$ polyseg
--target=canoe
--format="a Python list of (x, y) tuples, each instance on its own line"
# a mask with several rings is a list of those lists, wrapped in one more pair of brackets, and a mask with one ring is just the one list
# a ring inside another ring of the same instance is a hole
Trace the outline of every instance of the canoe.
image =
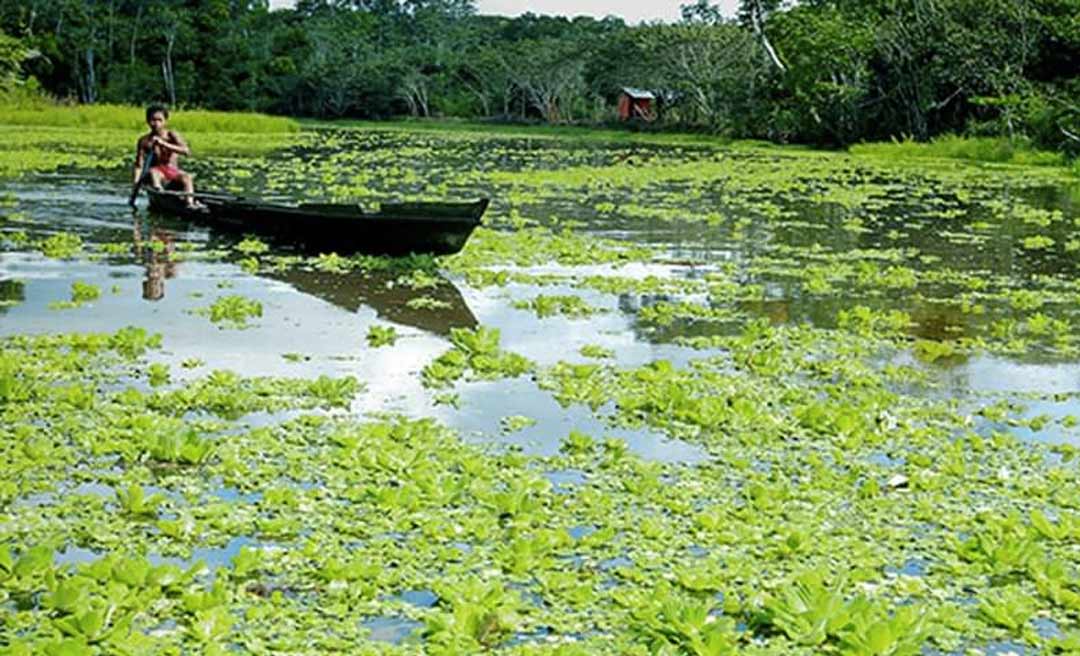
[(469, 203), (383, 203), (377, 212), (366, 212), (358, 205), (318, 203), (280, 204), (224, 193), (196, 192), (195, 196), (205, 207), (201, 209), (187, 208), (182, 195), (176, 192), (147, 189), (150, 210), (233, 232), (263, 236), (282, 244), (316, 252), (335, 252), (339, 254), (404, 255), (411, 253), (452, 254), (461, 250), (489, 205), (489, 198)]

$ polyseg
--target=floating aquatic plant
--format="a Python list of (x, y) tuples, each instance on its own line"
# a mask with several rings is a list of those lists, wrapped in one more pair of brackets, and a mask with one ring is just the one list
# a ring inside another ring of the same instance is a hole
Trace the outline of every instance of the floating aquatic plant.
[(261, 302), (238, 295), (226, 295), (220, 297), (210, 306), (196, 310), (195, 313), (208, 317), (214, 324), (224, 324), (224, 327), (237, 328), (246, 328), (249, 324), (249, 319), (263, 316), (263, 307)]
[(396, 329), (392, 326), (386, 326), (372, 325), (369, 329), (366, 338), (368, 344), (373, 347), (392, 346), (396, 341), (398, 337)]

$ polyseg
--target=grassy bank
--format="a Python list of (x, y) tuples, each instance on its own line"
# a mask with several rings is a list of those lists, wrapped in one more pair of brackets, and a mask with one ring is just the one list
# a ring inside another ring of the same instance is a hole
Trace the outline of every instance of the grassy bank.
[(1026, 166), (1069, 166), (1064, 154), (1036, 149), (1021, 140), (1012, 141), (1004, 138), (980, 137), (966, 137), (955, 135), (942, 135), (928, 142), (918, 142), (910, 140), (860, 144), (852, 146), (849, 150), (854, 155), (904, 159), (953, 159), (977, 162)]
[[(450, 119), (371, 121), (320, 121), (247, 113), (181, 109), (174, 112), (169, 126), (197, 137), (192, 144), (200, 155), (215, 154), (259, 155), (292, 142), (302, 130), (337, 129), (556, 140), (633, 145), (637, 144), (679, 147), (727, 147), (794, 150), (811, 150), (806, 146), (778, 145), (763, 141), (735, 140), (708, 133), (644, 131), (614, 127), (496, 123)], [(31, 94), (0, 96), (0, 132), (13, 141), (0, 151), (24, 150), (44, 144), (53, 144), (46, 149), (49, 161), (80, 162), (57, 155), (56, 144), (67, 145), (81, 140), (71, 130), (92, 131), (94, 143), (126, 157), (132, 136), (146, 130), (143, 107), (119, 105), (69, 105)], [(903, 141), (856, 144), (847, 151), (857, 157), (896, 160), (948, 160), (1022, 166), (1057, 167), (1080, 177), (1080, 161), (1070, 163), (1062, 154), (1034, 149), (1022, 141), (1011, 142), (1006, 139), (945, 135), (926, 143)], [(0, 167), (0, 173), (30, 170), (22, 161), (24, 154), (6, 153), (19, 162)]]
[[(321, 121), (301, 119), (300, 124), (309, 129), (348, 129), (466, 134), (523, 138), (567, 139), (612, 143), (670, 145), (675, 146), (733, 146), (763, 148), (806, 149), (811, 147), (796, 145), (780, 146), (769, 142), (752, 140), (736, 140), (707, 133), (646, 131), (601, 127), (478, 122), (448, 119), (371, 121), (342, 120), (336, 121)], [(847, 150), (854, 156), (893, 159), (940, 159), (1023, 166), (1045, 166), (1071, 168), (1073, 174), (1080, 175), (1080, 161), (1070, 163), (1063, 154), (1036, 149), (1019, 140), (1014, 142), (1001, 138), (943, 135), (929, 142), (900, 141), (865, 143), (852, 146)]]
[[(144, 107), (108, 104), (90, 105), (69, 105), (34, 96), (8, 96), (0, 98), (0, 125), (65, 128), (125, 130), (134, 132), (146, 130)], [(181, 132), (218, 132), (256, 134), (294, 133), (300, 131), (300, 124), (295, 119), (252, 113), (180, 109), (172, 112), (169, 125)]]
[[(67, 105), (28, 93), (15, 93), (0, 97), (0, 178), (65, 169), (91, 169), (125, 171), (129, 167), (137, 137), (146, 131), (144, 108), (120, 105)], [(261, 156), (294, 143), (300, 135), (301, 124), (293, 119), (259, 114), (197, 110), (175, 110), (170, 119), (170, 126), (186, 135), (197, 157), (212, 156)]]
[[(350, 129), (468, 134), (490, 136), (585, 140), (601, 142), (665, 144), (670, 145), (724, 145), (732, 143), (731, 139), (705, 133), (641, 131), (572, 125), (553, 125), (479, 122), (448, 119), (368, 121), (349, 120), (327, 121), (302, 119), (301, 123), (305, 128), (320, 129)], [(769, 146), (768, 142), (746, 142)]]

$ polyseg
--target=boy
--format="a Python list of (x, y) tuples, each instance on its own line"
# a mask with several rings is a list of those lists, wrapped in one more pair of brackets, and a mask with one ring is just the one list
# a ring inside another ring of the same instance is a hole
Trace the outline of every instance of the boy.
[(152, 156), (148, 173), (150, 183), (156, 190), (162, 190), (166, 186), (181, 186), (185, 195), (185, 202), (189, 208), (198, 209), (203, 206), (194, 197), (193, 175), (178, 169), (178, 155), (190, 155), (190, 148), (177, 132), (167, 129), (166, 125), (169, 115), (168, 109), (160, 105), (152, 105), (146, 109), (146, 122), (150, 129), (149, 133), (138, 140), (133, 174), (135, 187), (146, 180), (141, 179), (146, 156)]

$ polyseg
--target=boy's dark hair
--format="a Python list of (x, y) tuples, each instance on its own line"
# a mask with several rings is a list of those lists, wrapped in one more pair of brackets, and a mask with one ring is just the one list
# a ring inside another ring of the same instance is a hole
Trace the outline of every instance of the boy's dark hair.
[(169, 109), (163, 105), (158, 104), (154, 104), (147, 107), (145, 116), (147, 123), (155, 113), (161, 112), (167, 120), (169, 117)]

